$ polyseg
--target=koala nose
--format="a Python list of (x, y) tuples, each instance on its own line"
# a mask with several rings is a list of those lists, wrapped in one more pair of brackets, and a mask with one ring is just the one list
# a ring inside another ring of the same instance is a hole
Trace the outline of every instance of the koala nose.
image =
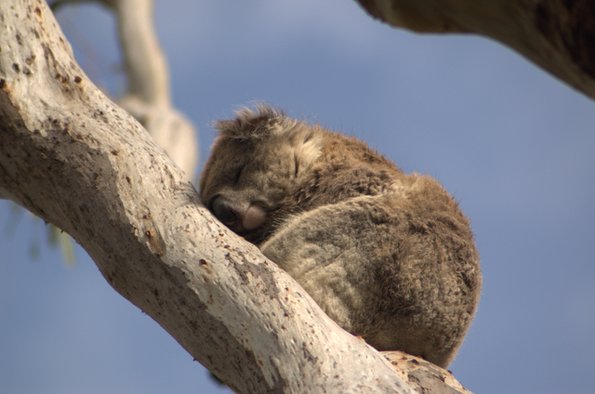
[(235, 227), (239, 221), (239, 216), (236, 210), (232, 206), (230, 201), (221, 196), (216, 196), (214, 200), (210, 204), (209, 209), (222, 223), (231, 228)]
[(266, 214), (265, 210), (261, 207), (257, 205), (251, 204), (248, 208), (244, 214), (242, 220), (242, 225), (245, 229), (249, 231), (257, 229), (263, 225), (266, 219)]

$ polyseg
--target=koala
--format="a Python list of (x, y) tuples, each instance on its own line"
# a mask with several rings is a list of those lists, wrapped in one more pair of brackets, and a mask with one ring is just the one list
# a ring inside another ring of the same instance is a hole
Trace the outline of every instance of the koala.
[(216, 124), (219, 134), (200, 180), (200, 199), (218, 219), (233, 231), (258, 246), (264, 254), (292, 276), (333, 320), (349, 332), (362, 338), (378, 350), (400, 350), (423, 358), (445, 368), (454, 357), (476, 311), (482, 282), (478, 255), (469, 223), (452, 197), (433, 178), (416, 174), (406, 174), (391, 162), (356, 139), (290, 118), (274, 108), (262, 106), (238, 111), (236, 119), (220, 121)]

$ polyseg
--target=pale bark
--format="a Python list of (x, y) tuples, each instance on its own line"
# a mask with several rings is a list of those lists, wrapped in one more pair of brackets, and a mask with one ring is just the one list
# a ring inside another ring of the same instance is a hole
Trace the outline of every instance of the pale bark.
[(538, 65), (591, 98), (595, 98), (595, 0), (525, 0), (521, 1), (515, 0), (357, 0), (370, 14), (394, 26), (421, 32), (448, 33), (475, 33), (495, 39), (517, 51)]
[[(45, 2), (41, 0), (1, 0), (0, 6), (0, 193), (71, 234), (90, 255), (110, 285), (155, 320), (193, 356), (236, 391), (247, 393), (271, 392), (412, 393), (414, 386), (405, 383), (381, 354), (341, 329), (325, 315), (297, 283), (262, 255), (257, 248), (240, 239), (215, 220), (197, 201), (193, 186), (136, 121), (101, 93), (74, 61), (71, 50)], [(450, 390), (441, 384), (434, 392)]]
[(166, 60), (159, 45), (153, 24), (153, 0), (119, 0), (114, 2), (113, 8), (117, 16), (117, 21), (125, 68), (128, 79), (128, 89), (126, 95), (118, 103), (140, 121), (153, 137), (156, 143), (163, 148), (174, 161), (185, 172), (187, 180), (192, 180), (198, 161), (198, 145), (197, 134), (191, 122), (172, 106), (170, 93), (169, 74)]

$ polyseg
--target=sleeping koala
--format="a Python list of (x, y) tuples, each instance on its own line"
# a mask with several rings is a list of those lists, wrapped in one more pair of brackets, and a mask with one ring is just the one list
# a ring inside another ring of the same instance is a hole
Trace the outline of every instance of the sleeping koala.
[(241, 110), (236, 119), (217, 122), (219, 135), (201, 178), (201, 199), (211, 212), (230, 229), (258, 246), (265, 255), (289, 273), (302, 286), (327, 314), (346, 330), (362, 337), (378, 350), (399, 350), (422, 357), (445, 368), (453, 358), (462, 341), (477, 308), (481, 285), (479, 260), (468, 221), (448, 193), (432, 178), (415, 174), (405, 174), (392, 163), (358, 140), (289, 118), (277, 110), (264, 106), (254, 110)]

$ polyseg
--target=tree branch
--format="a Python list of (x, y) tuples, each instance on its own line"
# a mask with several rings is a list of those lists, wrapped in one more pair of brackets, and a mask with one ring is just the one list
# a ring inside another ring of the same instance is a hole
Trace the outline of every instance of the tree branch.
[(118, 103), (139, 120), (152, 136), (158, 145), (164, 148), (177, 165), (186, 173), (188, 181), (192, 179), (198, 163), (198, 142), (195, 129), (190, 121), (173, 107), (171, 101), (168, 69), (166, 60), (159, 45), (153, 24), (153, 0), (119, 0), (114, 3), (125, 66), (129, 84), (127, 94)]
[(512, 48), (549, 72), (588, 96), (595, 99), (595, 0), (531, 0), (525, 1), (499, 0), (357, 0), (371, 15), (391, 25), (419, 32), (442, 33), (475, 33), (495, 39)]
[(192, 180), (198, 163), (198, 142), (196, 130), (190, 121), (181, 113), (174, 108), (171, 101), (169, 74), (167, 63), (157, 39), (153, 23), (153, 0), (58, 0), (51, 3), (54, 10), (68, 4), (94, 1), (110, 8), (116, 15), (124, 67), (128, 82), (127, 91), (118, 103), (138, 120), (153, 137), (158, 146), (162, 147), (174, 161), (185, 172), (187, 180)]
[(229, 231), (196, 202), (196, 193), (183, 174), (162, 151), (139, 124), (98, 90), (74, 61), (70, 48), (45, 2), (41, 0), (9, 0), (0, 2), (0, 19), (5, 27), (0, 30), (0, 189), (3, 194), (72, 235), (89, 254), (112, 287), (154, 319), (192, 355), (236, 391), (247, 393), (272, 392), (354, 392), (410, 393), (414, 390), (400, 378), (381, 354), (341, 329), (325, 315), (300, 286), (255, 248)]

